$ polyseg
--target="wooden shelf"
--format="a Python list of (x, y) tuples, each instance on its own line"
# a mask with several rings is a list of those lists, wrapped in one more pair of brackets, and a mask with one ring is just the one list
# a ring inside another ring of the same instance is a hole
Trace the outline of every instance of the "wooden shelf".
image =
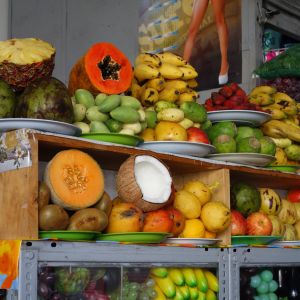
[(180, 174), (191, 173), (206, 170), (229, 169), (231, 175), (232, 181), (245, 181), (261, 187), (266, 186), (273, 188), (284, 189), (298, 188), (300, 185), (300, 175), (259, 168), (218, 163), (210, 162), (204, 159), (194, 158), (189, 158), (175, 155), (160, 153), (134, 147), (130, 147), (119, 145), (114, 145), (95, 143), (91, 141), (66, 137), (48, 135), (44, 134), (34, 134), (35, 138), (38, 140), (39, 154), (39, 160), (48, 161), (52, 158), (54, 154), (62, 150), (73, 148), (80, 149), (92, 155), (100, 163), (103, 168), (117, 171), (121, 163), (131, 155), (152, 155), (165, 162), (169, 167), (172, 173), (177, 175)]

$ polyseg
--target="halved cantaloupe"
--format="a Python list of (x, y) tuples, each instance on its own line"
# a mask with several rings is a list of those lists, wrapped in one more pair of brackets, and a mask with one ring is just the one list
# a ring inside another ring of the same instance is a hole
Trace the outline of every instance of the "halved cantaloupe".
[(104, 178), (102, 170), (98, 163), (88, 154), (79, 150), (73, 149), (58, 152), (47, 165), (44, 176), (44, 180), (50, 189), (52, 202), (63, 207), (63, 208), (71, 210), (77, 210), (94, 205), (101, 197), (104, 191)]

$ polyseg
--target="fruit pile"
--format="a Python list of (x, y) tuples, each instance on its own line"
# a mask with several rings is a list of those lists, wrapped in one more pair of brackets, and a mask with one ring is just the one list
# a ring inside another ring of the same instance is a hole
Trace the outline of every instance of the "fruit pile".
[(260, 111), (261, 110), (259, 106), (251, 103), (248, 100), (246, 92), (236, 83), (231, 83), (220, 88), (218, 92), (212, 92), (210, 98), (205, 100), (205, 107), (207, 111), (230, 110), (256, 110)]
[(238, 235), (263, 235), (282, 236), (282, 240), (296, 240), (300, 239), (300, 205), (299, 190), (291, 190), (286, 196), (286, 198), (281, 198), (277, 192), (269, 188), (257, 188), (251, 185), (243, 183), (236, 183), (231, 188), (231, 206), (232, 210), (231, 231), (233, 236)]
[(201, 299), (216, 300), (219, 289), (219, 285), (218, 278), (210, 270), (198, 268), (189, 268), (185, 267), (181, 268), (168, 268), (158, 267), (150, 269), (151, 278), (155, 281), (154, 290), (156, 291), (157, 295), (155, 299), (164, 299), (168, 298), (181, 299)]
[(112, 132), (133, 135), (139, 134), (143, 129), (147, 127), (146, 115), (139, 101), (135, 98), (131, 96), (119, 95), (108, 95), (104, 93), (100, 93), (95, 97), (88, 90), (82, 89), (76, 89), (73, 99), (74, 116), (75, 120), (74, 125), (80, 127), (83, 133), (108, 133)]
[(278, 283), (273, 277), (273, 271), (268, 269), (264, 269), (260, 270), (256, 268), (243, 268), (241, 270), (240, 291), (240, 295), (241, 299), (246, 300), (254, 299), (261, 300), (265, 299), (274, 300), (278, 299), (276, 292), (278, 288)]
[(258, 153), (271, 155), (275, 155), (276, 148), (276, 144), (272, 139), (268, 137), (263, 135), (263, 132), (259, 128), (255, 128), (247, 126), (236, 126), (234, 122), (228, 121), (223, 121), (214, 124), (206, 130), (208, 136), (211, 142), (215, 147), (217, 153)]

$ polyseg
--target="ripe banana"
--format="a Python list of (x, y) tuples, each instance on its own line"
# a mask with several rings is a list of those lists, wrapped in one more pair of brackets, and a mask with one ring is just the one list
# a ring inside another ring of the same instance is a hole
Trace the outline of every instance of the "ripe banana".
[(192, 88), (196, 88), (198, 86), (198, 82), (194, 79), (189, 80), (187, 82), (189, 87)]
[(146, 83), (146, 87), (153, 88), (157, 90), (159, 92), (165, 88), (166, 87), (166, 83), (163, 77), (158, 77), (147, 81)]
[(260, 93), (273, 94), (275, 94), (277, 92), (276, 88), (269, 86), (264, 85), (256, 87), (251, 91), (249, 96), (252, 97), (253, 97)]
[(194, 122), (189, 119), (185, 118), (177, 124), (181, 125), (183, 128), (187, 129), (194, 126)]
[(154, 104), (158, 101), (158, 95), (159, 97), (157, 90), (152, 88), (142, 88), (141, 94), (140, 95), (140, 99), (141, 103), (145, 106), (150, 106)]
[(178, 90), (174, 88), (166, 88), (159, 92), (158, 95), (158, 100), (162, 100), (170, 102), (174, 102), (178, 100), (180, 94)]
[(189, 88), (187, 81), (179, 80), (180, 79), (176, 79), (172, 80), (167, 80), (165, 84), (165, 88), (173, 88), (177, 89), (180, 93), (186, 92)]
[(262, 92), (257, 94), (253, 96), (252, 96), (248, 99), (250, 103), (256, 104), (257, 105), (264, 106), (269, 105), (274, 103), (275, 101), (272, 95), (271, 94), (263, 93)]
[(277, 147), (281, 148), (285, 148), (292, 144), (292, 141), (288, 138), (277, 138), (269, 137), (273, 140)]
[(156, 293), (156, 298), (155, 296), (154, 300), (166, 300), (166, 298), (162, 291), (156, 283), (153, 287), (153, 288)]
[(206, 293), (206, 300), (217, 300), (217, 297), (215, 293), (213, 293), (215, 292), (209, 289)]
[(281, 107), (282, 110), (288, 115), (296, 115), (298, 112), (297, 104), (296, 101), (286, 94), (284, 93), (277, 92), (274, 96), (275, 104), (276, 104)]
[(132, 84), (129, 90), (129, 94), (134, 97), (138, 99), (139, 99), (141, 94), (142, 88), (141, 86), (136, 83), (132, 83)]
[(287, 165), (287, 157), (283, 149), (278, 147), (276, 147), (275, 158), (276, 158), (275, 162), (272, 162), (272, 165)]
[(157, 67), (161, 65), (161, 63), (160, 59), (157, 55), (148, 53), (142, 53), (138, 55), (135, 60), (135, 66), (139, 65), (137, 64), (147, 63), (145, 64), (150, 63), (155, 66)]
[(204, 269), (204, 274), (207, 280), (208, 284), (208, 288), (213, 291), (216, 292), (220, 291), (219, 290), (219, 284), (218, 279), (211, 271), (205, 270)]
[(145, 64), (144, 63), (142, 64), (138, 64), (134, 69), (134, 75), (137, 79), (140, 83), (141, 82), (147, 79), (152, 79), (156, 78), (160, 76), (159, 70), (153, 65), (149, 63)]
[(195, 69), (187, 67), (179, 67), (180, 71), (184, 74), (183, 75), (182, 79), (187, 80), (195, 79), (198, 75), (198, 74), (195, 70)]
[[(263, 126), (261, 128), (265, 135), (276, 138), (288, 138), (292, 140), (293, 141), (300, 142), (300, 127), (289, 120), (284, 121), (278, 120), (271, 120), (261, 125)], [(291, 122), (287, 124), (287, 121)]]
[(168, 271), (169, 276), (174, 283), (179, 286), (183, 286), (185, 284), (184, 277), (180, 269), (178, 268), (169, 268)]
[(196, 287), (197, 285), (197, 281), (196, 276), (192, 268), (181, 268), (182, 273), (184, 277), (186, 284), (190, 287)]
[(197, 268), (193, 270), (195, 271), (194, 272), (197, 280), (197, 286), (200, 291), (204, 293), (206, 293), (208, 289), (208, 285), (207, 278), (206, 278), (204, 273), (202, 269), (201, 268)]
[(151, 277), (155, 282), (161, 290), (166, 297), (171, 298), (175, 297), (176, 293), (176, 287), (172, 280), (171, 280), (169, 276), (162, 278), (155, 276), (151, 275)]
[(276, 104), (271, 104), (273, 105), (270, 105), (263, 107), (263, 110), (268, 111), (271, 115), (272, 119), (279, 120), (287, 118), (287, 116), (285, 112)]
[(161, 53), (157, 54), (162, 63), (166, 63), (171, 64), (175, 66), (183, 66), (187, 64), (187, 61), (185, 60), (181, 57), (173, 53), (169, 52), (163, 52), (165, 53)]
[(299, 125), (298, 113), (297, 115), (287, 116), (288, 121), (289, 120), (297, 125)]
[(179, 67), (173, 65), (168, 63), (162, 63), (162, 64), (158, 69), (161, 75), (166, 79), (178, 79), (183, 77), (183, 73), (179, 68)]
[(198, 93), (195, 91), (188, 91), (190, 92), (185, 92), (180, 94), (177, 102), (178, 102), (179, 106), (180, 105), (185, 102), (187, 102), (196, 101), (198, 97)]

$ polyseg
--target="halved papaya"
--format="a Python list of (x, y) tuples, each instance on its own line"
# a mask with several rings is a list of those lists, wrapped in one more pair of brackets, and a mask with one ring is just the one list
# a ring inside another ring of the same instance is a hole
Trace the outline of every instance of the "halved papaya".
[(74, 149), (64, 150), (57, 153), (47, 165), (44, 176), (44, 179), (51, 192), (51, 199), (53, 203), (70, 210), (79, 210), (94, 205), (102, 196), (104, 192), (104, 178), (102, 170), (99, 164), (88, 154), (82, 151)]
[(94, 94), (102, 93), (111, 94), (118, 94), (124, 92), (130, 87), (133, 76), (133, 71), (132, 66), (129, 60), (117, 47), (110, 43), (102, 42), (103, 43), (98, 43), (89, 48), (85, 55), (78, 60), (71, 70), (69, 77), (69, 81), (68, 88), (71, 95), (73, 95), (76, 89), (82, 88), (88, 90)]

